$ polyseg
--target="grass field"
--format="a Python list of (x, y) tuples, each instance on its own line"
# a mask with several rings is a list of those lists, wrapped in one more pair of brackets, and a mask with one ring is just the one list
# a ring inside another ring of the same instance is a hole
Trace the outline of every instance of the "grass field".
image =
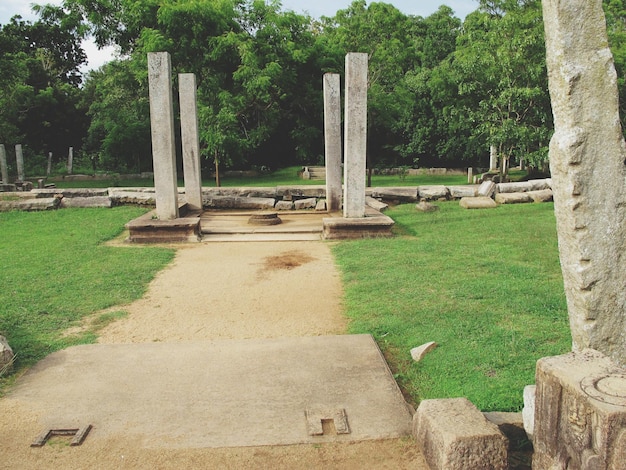
[[(16, 370), (30, 365), (52, 352), (74, 344), (93, 342), (96, 338), (94, 330), (77, 336), (63, 337), (60, 333), (71, 326), (76, 325), (83, 316), (110, 307), (129, 302), (142, 296), (148, 284), (158, 270), (162, 269), (173, 257), (173, 250), (150, 247), (109, 247), (101, 243), (120, 234), (126, 222), (144, 213), (143, 209), (128, 207), (110, 209), (65, 209), (57, 211), (0, 213), (0, 334), (6, 336), (17, 355), (15, 366)], [(100, 323), (108, 319), (104, 316)]]
[[(397, 223), (397, 238), (342, 242), (334, 247), (334, 253), (343, 275), (346, 305), (353, 333), (372, 333), (380, 345), (404, 391), (416, 405), (421, 399), (466, 396), (482, 410), (517, 410), (521, 409), (523, 387), (534, 382), (535, 363), (540, 357), (568, 352), (571, 343), (556, 241), (555, 223), (552, 204), (502, 206), (492, 210), (464, 210), (455, 202), (439, 203), (440, 212), (422, 213), (415, 210), (414, 205), (401, 205), (387, 212)], [(417, 364), (411, 359), (410, 349), (430, 341), (435, 341), (440, 345)]]

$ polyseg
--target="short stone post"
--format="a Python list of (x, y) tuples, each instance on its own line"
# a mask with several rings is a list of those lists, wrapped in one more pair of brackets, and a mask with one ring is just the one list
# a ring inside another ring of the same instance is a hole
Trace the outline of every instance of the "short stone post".
[(2, 178), (2, 183), (5, 184), (9, 184), (9, 179), (7, 163), (6, 150), (4, 144), (0, 144), (0, 170)]
[(471, 167), (469, 167), (467, 171), (468, 184), (472, 184), (473, 182), (473, 168)]
[(169, 53), (165, 52), (148, 53), (148, 72), (150, 107), (152, 148), (156, 206), (156, 214), (159, 220), (170, 220), (179, 218), (176, 163), (173, 102), (171, 76), (171, 61)]
[(498, 169), (497, 158), (498, 157), (497, 150), (496, 146), (492, 145), (490, 147), (490, 164), (489, 169), (492, 170), (496, 170)]
[(346, 89), (345, 108), (344, 194), (343, 203), (344, 218), (363, 218), (365, 213), (366, 162), (367, 140), (367, 97), (368, 75), (368, 53), (348, 53), (346, 56), (345, 75)]
[(67, 168), (67, 172), (70, 176), (73, 172), (73, 147), (69, 147), (68, 154)]
[(50, 177), (52, 165), (52, 158), (53, 154), (54, 153), (50, 152), (48, 154), (47, 166), (47, 170), (46, 175)]
[(341, 210), (342, 190), (342, 180), (341, 161), (342, 157), (341, 120), (341, 106), (340, 75), (328, 73), (324, 75), (323, 83), (324, 97), (324, 124), (325, 146), (326, 186), (326, 191), (327, 209), (329, 212)]
[(16, 157), (17, 169), (17, 179), (22, 182), (25, 180), (24, 167), (24, 163), (22, 145), (17, 143), (15, 146)]
[(179, 82), (180, 114), (185, 192), (185, 199), (190, 209), (199, 210), (203, 209), (200, 155), (198, 129), (196, 76), (192, 73), (178, 74)]

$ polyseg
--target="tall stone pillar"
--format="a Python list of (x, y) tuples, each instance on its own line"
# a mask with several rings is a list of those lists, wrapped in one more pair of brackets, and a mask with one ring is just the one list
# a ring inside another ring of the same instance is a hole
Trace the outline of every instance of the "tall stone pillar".
[(156, 198), (156, 213), (159, 220), (170, 220), (178, 218), (178, 200), (176, 162), (173, 101), (171, 77), (171, 60), (168, 52), (156, 52), (148, 54), (148, 73), (150, 104), (151, 130), (154, 178)]
[(178, 74), (179, 82), (179, 89), (181, 130), (185, 192), (186, 201), (190, 209), (198, 210), (202, 210), (203, 205), (202, 198), (202, 191), (200, 153), (198, 130), (196, 77), (193, 73)]
[(2, 179), (2, 184), (9, 184), (9, 179), (7, 162), (6, 151), (4, 144), (0, 144), (0, 172)]
[(574, 350), (595, 349), (609, 356), (622, 366), (626, 364), (626, 242), (626, 150), (619, 118), (617, 78), (607, 38), (606, 25), (601, 0), (543, 0), (549, 86), (555, 125), (555, 132), (550, 144), (550, 160), (560, 254)]
[(327, 208), (329, 212), (341, 210), (342, 194), (342, 180), (341, 161), (342, 157), (341, 118), (341, 106), (340, 75), (336, 74), (326, 73), (323, 79), (324, 105), (324, 125), (325, 147), (326, 185), (326, 192)]
[(47, 166), (47, 170), (46, 175), (50, 177), (52, 165), (52, 160), (53, 152), (49, 152), (48, 155)]
[(68, 174), (70, 174), (70, 176), (73, 172), (73, 147), (69, 147), (68, 153), (67, 170)]
[(345, 75), (346, 89), (345, 108), (344, 194), (343, 203), (344, 218), (363, 218), (365, 213), (366, 161), (367, 139), (367, 95), (368, 73), (368, 53), (348, 53), (346, 56)]
[(489, 169), (492, 170), (496, 170), (498, 169), (497, 160), (497, 150), (496, 146), (492, 145), (490, 147), (490, 162)]
[(25, 179), (24, 166), (24, 162), (22, 146), (21, 144), (16, 144), (15, 146), (16, 158), (17, 168), (17, 172), (18, 176), (17, 177), (18, 181), (24, 181)]

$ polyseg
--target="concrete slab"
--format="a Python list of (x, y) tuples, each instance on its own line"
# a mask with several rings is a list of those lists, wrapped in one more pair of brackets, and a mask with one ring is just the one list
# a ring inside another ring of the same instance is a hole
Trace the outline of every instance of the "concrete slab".
[[(113, 437), (127, 437), (147, 448), (192, 448), (231, 447), (366, 440), (410, 435), (412, 416), (376, 344), (370, 334), (292, 338), (203, 342), (97, 345), (76, 346), (50, 355), (28, 371), (2, 401), (2, 405), (26, 407), (40, 416), (41, 428), (78, 427), (88, 423), (94, 426), (87, 440), (102, 440)], [(322, 428), (337, 430), (337, 435), (310, 435), (311, 415), (325, 420), (345, 413), (349, 434), (338, 433), (346, 427), (339, 422), (334, 427), (322, 422)], [(319, 410), (329, 415), (326, 419)]]

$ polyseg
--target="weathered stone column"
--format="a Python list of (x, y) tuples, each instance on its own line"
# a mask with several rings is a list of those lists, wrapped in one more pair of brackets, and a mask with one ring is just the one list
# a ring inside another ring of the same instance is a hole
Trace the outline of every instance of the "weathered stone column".
[(490, 145), (490, 162), (489, 169), (492, 170), (497, 170), (498, 167), (497, 162), (497, 149), (494, 145)]
[(324, 124), (325, 146), (326, 186), (326, 191), (327, 209), (329, 212), (341, 210), (342, 194), (342, 180), (341, 161), (342, 157), (341, 120), (341, 106), (340, 75), (336, 74), (326, 73), (323, 79), (324, 101)]
[(73, 172), (73, 147), (69, 147), (68, 153), (67, 170), (67, 171), (70, 176)]
[(178, 207), (177, 179), (175, 147), (174, 120), (173, 103), (171, 77), (171, 60), (168, 52), (148, 53), (148, 72), (150, 104), (152, 147), (156, 205), (156, 213), (159, 220), (170, 220), (175, 219), (179, 216)]
[(344, 218), (363, 218), (365, 213), (366, 161), (367, 139), (367, 96), (368, 74), (368, 53), (348, 53), (346, 57), (345, 74), (346, 89), (345, 108), (344, 192), (343, 205)]
[(603, 352), (622, 366), (626, 365), (626, 150), (619, 119), (616, 74), (607, 38), (605, 19), (601, 0), (543, 0), (549, 86), (554, 117), (555, 132), (550, 145), (550, 160), (560, 254), (574, 351), (590, 348)]
[(179, 82), (179, 89), (181, 130), (185, 192), (185, 199), (190, 209), (198, 210), (202, 210), (203, 205), (202, 198), (202, 189), (200, 155), (198, 129), (196, 76), (192, 73), (178, 74)]
[(46, 175), (50, 177), (52, 165), (52, 160), (53, 152), (49, 152), (48, 155), (47, 166), (47, 170)]
[(4, 144), (0, 144), (0, 172), (2, 179), (2, 184), (9, 184), (9, 179), (7, 162), (6, 151)]
[(17, 168), (17, 172), (18, 176), (17, 177), (18, 181), (24, 181), (25, 179), (24, 168), (24, 163), (22, 145), (20, 144), (16, 144), (15, 146), (16, 158)]

